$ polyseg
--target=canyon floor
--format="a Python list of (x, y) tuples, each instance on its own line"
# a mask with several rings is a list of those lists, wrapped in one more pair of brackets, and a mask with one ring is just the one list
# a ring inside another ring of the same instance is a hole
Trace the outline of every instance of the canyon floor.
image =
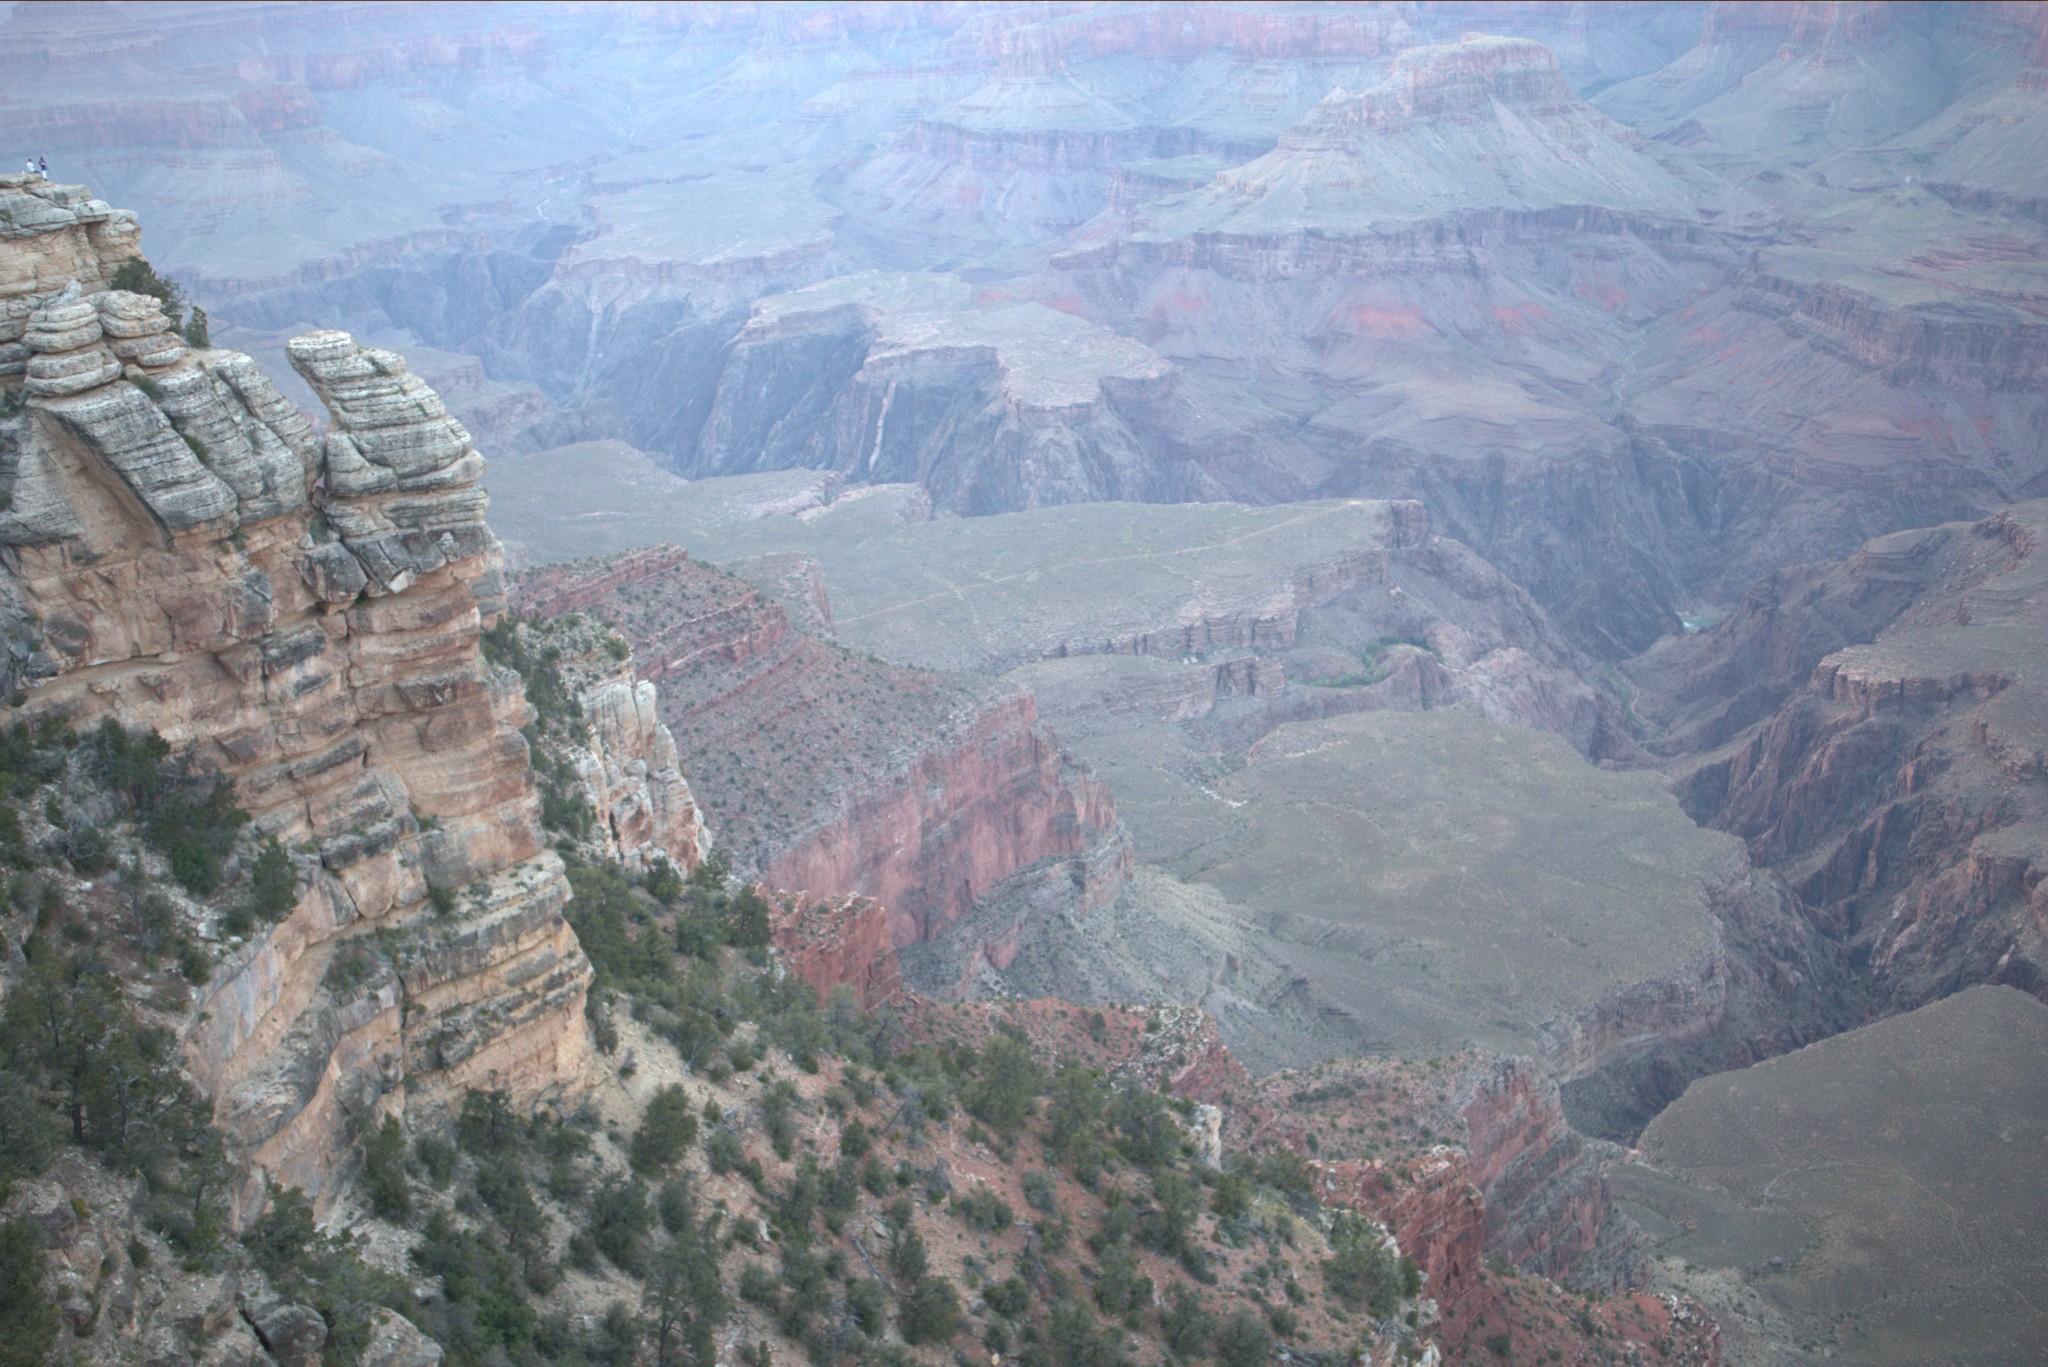
[(2048, 1310), (2038, 1295), (2046, 1257), (2038, 1235), (2048, 1214), (2048, 1094), (2037, 1062), (2048, 1041), (2048, 1007), (2010, 988), (1980, 987), (1747, 1069), (1698, 1081), (1643, 1134), (1638, 1160), (1615, 1171), (1616, 1198), (1649, 1235), (1669, 1277), (1715, 1308), (1731, 1339), (1761, 1344), (1792, 1329), (1785, 1362), (1947, 1363), (2030, 1360), (2048, 1337)]

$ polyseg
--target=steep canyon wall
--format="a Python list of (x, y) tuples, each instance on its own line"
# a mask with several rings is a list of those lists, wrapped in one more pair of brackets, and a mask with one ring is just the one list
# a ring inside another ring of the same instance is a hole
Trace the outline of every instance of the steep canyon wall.
[(1014, 952), (1015, 928), (961, 924), (978, 903), (1007, 881), (1025, 873), (1061, 886), (1062, 898), (1085, 911), (1111, 900), (1129, 876), (1133, 856), (1108, 791), (1040, 722), (1034, 697), (1013, 685), (884, 665), (795, 629), (783, 607), (749, 582), (697, 562), (676, 548), (656, 548), (611, 560), (542, 568), (522, 577), (516, 601), (535, 612), (573, 608), (610, 621), (628, 639), (642, 675), (660, 684), (659, 709), (736, 868), (770, 886), (821, 896), (857, 894), (884, 908), (892, 947), (940, 939), (958, 927), (976, 940), (969, 960), (1003, 965)]
[(138, 247), (135, 222), (71, 187), (0, 177), (3, 389), (20, 402), (0, 445), (9, 498), (0, 526), (27, 713), (153, 729), (202, 769), (229, 776), (259, 830), (291, 850), (299, 887), (290, 913), (226, 955), (183, 1020), (187, 1064), (257, 1172), (326, 1200), (361, 1128), (385, 1112), (440, 1106), (467, 1087), (499, 1087), (526, 1101), (573, 1089), (586, 1052), (583, 1000), (591, 972), (560, 912), (569, 896), (558, 858), (543, 845), (523, 726), (528, 709), (515, 676), (482, 660), (478, 632), (504, 601), (495, 543), (483, 521), (482, 456), (401, 359), (328, 331), (295, 340), (291, 360), (328, 409), (331, 427), (321, 438), (246, 355), (188, 347), (152, 298), (107, 289), (108, 277)]

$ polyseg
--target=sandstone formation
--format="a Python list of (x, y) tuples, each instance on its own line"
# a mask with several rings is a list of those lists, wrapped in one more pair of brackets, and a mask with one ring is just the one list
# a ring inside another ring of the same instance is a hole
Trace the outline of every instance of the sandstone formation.
[[(292, 910), (222, 962), (183, 1022), (188, 1065), (257, 1174), (327, 1200), (359, 1129), (385, 1112), (434, 1107), (468, 1086), (497, 1086), (528, 1099), (573, 1086), (585, 1052), (582, 1003), (590, 972), (560, 912), (569, 893), (556, 856), (542, 847), (517, 679), (481, 660), (477, 633), (503, 596), (469, 436), (394, 354), (357, 347), (344, 333), (314, 333), (293, 343), (292, 359), (330, 411), (322, 438), (245, 355), (187, 348), (150, 298), (106, 290), (104, 280), (136, 246), (134, 226), (76, 190), (7, 178), (3, 193), (49, 211), (15, 215), (0, 241), (0, 281), (27, 363), (6, 389), (26, 402), (3, 431), (7, 508), (0, 518), (8, 594), (32, 628), (19, 665), (28, 712), (156, 730), (202, 768), (229, 776), (259, 829), (293, 849), (300, 889)], [(431, 890), (460, 895), (446, 916), (428, 911)], [(245, 1207), (262, 1202), (260, 1181), (244, 1192)]]
[[(639, 672), (661, 687), (658, 706), (736, 870), (767, 885), (825, 896), (857, 893), (884, 906), (894, 947), (939, 939), (999, 888), (1020, 877), (1048, 882), (1084, 911), (1112, 899), (1129, 874), (1130, 851), (1107, 790), (1040, 723), (1032, 696), (1013, 687), (885, 665), (794, 630), (782, 606), (751, 584), (667, 547), (624, 558), (544, 568), (527, 574), (518, 591), (522, 604), (573, 607), (609, 621), (630, 641)], [(976, 927), (963, 982), (984, 962), (1000, 968), (1014, 952), (1016, 924)]]

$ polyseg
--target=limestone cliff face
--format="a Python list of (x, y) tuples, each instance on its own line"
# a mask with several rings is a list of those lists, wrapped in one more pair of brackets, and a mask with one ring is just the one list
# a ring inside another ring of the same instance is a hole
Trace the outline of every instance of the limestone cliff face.
[[(479, 627), (503, 600), (495, 543), (483, 521), (482, 460), (464, 430), (398, 358), (329, 331), (296, 339), (290, 358), (331, 414), (321, 438), (246, 355), (186, 347), (152, 298), (106, 290), (104, 282), (137, 245), (134, 224), (75, 189), (0, 177), (12, 224), (0, 229), (0, 293), (18, 378), (0, 375), (0, 397), (26, 400), (0, 440), (7, 504), (0, 516), (0, 578), (29, 632), (18, 666), (28, 711), (154, 729), (203, 768), (229, 775), (258, 828), (293, 850), (300, 886), (291, 912), (230, 954), (195, 1000), (184, 1026), (187, 1063), (259, 1175), (326, 1197), (360, 1127), (385, 1111), (438, 1104), (466, 1086), (502, 1087), (527, 1100), (572, 1085), (586, 1053), (582, 1004), (591, 972), (560, 912), (569, 894), (558, 858), (542, 844), (518, 679), (482, 660)], [(429, 890), (458, 894), (452, 911), (430, 911)], [(261, 1180), (253, 1176), (243, 1203), (261, 1202)]]
[(578, 718), (552, 756), (574, 771), (594, 815), (595, 855), (643, 872), (663, 858), (685, 873), (700, 864), (711, 848), (712, 836), (680, 767), (675, 741), (657, 714), (658, 696), (654, 683), (637, 678), (635, 661), (623, 638), (601, 623), (572, 612), (526, 624), (541, 649), (552, 654)]

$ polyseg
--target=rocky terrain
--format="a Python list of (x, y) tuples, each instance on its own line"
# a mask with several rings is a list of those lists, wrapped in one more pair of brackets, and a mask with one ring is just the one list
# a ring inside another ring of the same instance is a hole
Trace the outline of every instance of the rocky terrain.
[[(1188, 724), (1215, 748), (1242, 749), (1279, 722), (1380, 707), (1463, 706), (1497, 719), (1554, 731), (1593, 759), (1626, 759), (1636, 748), (1619, 697), (1532, 598), (1458, 542), (1434, 534), (1417, 504), (1343, 499), (1267, 510), (1237, 505), (1106, 505), (967, 519), (937, 517), (917, 485), (846, 487), (832, 475), (781, 475), (679, 482), (628, 448), (579, 446), (502, 459), (491, 476), (499, 526), (518, 556), (539, 562), (567, 558), (581, 546), (624, 550), (667, 535), (761, 583), (769, 594), (817, 619), (784, 582), (784, 556), (814, 561), (836, 639), (901, 664), (1002, 676), (1031, 687), (1062, 734), (1077, 737), (1147, 719)], [(1104, 573), (1117, 575), (1119, 593), (1099, 592)]]
[[(288, 354), (330, 419), (318, 435), (252, 361), (175, 330), (160, 297), (107, 287), (136, 277), (136, 222), (76, 188), (7, 177), (1, 285), (13, 302), (3, 466), (14, 720), (4, 734), (6, 879), (0, 1252), (12, 1353), (28, 1361), (432, 1364), (686, 1351), (929, 1360), (968, 1330), (1033, 1362), (1120, 1352), (1127, 1330), (1254, 1361), (1282, 1337), (1314, 1353), (1353, 1342), (1379, 1367), (1436, 1353), (1422, 1275), (1381, 1227), (1324, 1202), (1299, 1169), (1235, 1165), (1232, 1194), (1202, 1203), (1225, 1155), (1152, 1087), (1184, 1079), (1137, 1048), (1163, 1021), (1132, 1012), (1079, 1057), (1008, 1034), (886, 1025), (863, 1011), (895, 1004), (894, 912), (875, 900), (729, 886), (628, 642), (586, 610), (676, 571), (730, 629), (701, 643), (733, 665), (798, 633), (743, 581), (659, 554), (591, 582), (556, 576), (551, 616), (513, 620), (468, 433), (397, 357), (327, 330), (294, 339)], [(1043, 751), (1023, 781), (1070, 769), (1011, 691), (972, 722), (952, 766), (1007, 762), (1006, 726)], [(1028, 1283), (1073, 1288), (1085, 1277), (1109, 1327), (1080, 1301), (1038, 1326)], [(1027, 804), (1006, 792), (946, 815), (964, 835)], [(1101, 797), (1048, 826), (1068, 839), (1114, 826)], [(688, 694), (692, 653), (671, 633), (655, 670)], [(1104, 1171), (1130, 1172), (1158, 1199), (1140, 1206)], [(728, 1254), (774, 1239), (782, 1268)], [(1112, 1089), (1089, 1063), (1132, 1063)], [(1079, 773), (1049, 796), (1092, 799)], [(862, 1236), (886, 1238), (886, 1274)]]
[[(463, 1088), (488, 1082), (529, 1098), (570, 1085), (585, 1051), (581, 1006), (589, 972), (559, 912), (569, 890), (540, 836), (517, 689), (478, 654), (479, 623), (504, 597), (468, 435), (392, 354), (360, 349), (343, 333), (308, 334), (292, 357), (330, 412), (322, 438), (244, 355), (189, 348), (152, 298), (104, 288), (116, 264), (136, 250), (135, 222), (74, 188), (10, 178), (6, 290), (33, 307), (12, 323), (26, 401), (8, 423), (6, 542), (24, 654), (14, 665), (33, 714), (151, 729), (209, 771), (231, 777), (258, 830), (295, 851), (297, 889), (289, 915), (221, 962), (184, 1021), (186, 1059), (258, 1171), (325, 1199), (353, 1137), (384, 1114), (445, 1104)], [(330, 966), (374, 930), (401, 942), (371, 973), (339, 990)], [(463, 894), (454, 917), (428, 915), (434, 890)], [(261, 1211), (260, 1182), (241, 1199)]]
[[(173, 227), (163, 259), (259, 357), (316, 317), (385, 344), (438, 352), (470, 426), (517, 445), (621, 437), (692, 474), (797, 467), (924, 484), (940, 507), (979, 513), (1090, 499), (1407, 497), (1543, 602), (1578, 647), (1610, 660), (1642, 650), (1700, 605), (1730, 604), (1756, 576), (1932, 517), (1974, 516), (2036, 491), (2040, 189), (2027, 180), (2041, 82), (2039, 21), (2013, 7), (1367, 7), (1343, 14), (1237, 6), (1183, 26), (1161, 7), (1072, 14), (1004, 7), (974, 16), (875, 5), (807, 23), (733, 14), (482, 10), (446, 24), (369, 7), (329, 29), (282, 9), (244, 33), (225, 10), (189, 8), (149, 51), (118, 10), (83, 21), (27, 3), (10, 10), (6, 62), (26, 135)], [(111, 64), (133, 77), (124, 98), (83, 104), (70, 91)]]
[(1717, 630), (1670, 643), (1631, 667), (1646, 686), (1637, 708), (1666, 728), (1656, 747), (1671, 755), (1679, 796), (1696, 819), (1744, 837), (1754, 858), (1785, 870), (1815, 923), (1850, 946), (1882, 1000), (1897, 1010), (1917, 1006), (1974, 983), (2003, 982), (2040, 995), (2044, 985), (2040, 885), (2043, 713), (2040, 698), (2040, 555), (2048, 508), (2031, 501), (1975, 523), (1954, 523), (1889, 534), (1839, 564), (1802, 567), (1760, 582)]
[[(1596, 759), (1636, 755), (1620, 703), (1532, 601), (1461, 545), (1428, 532), (1417, 505), (1347, 501), (1273, 508), (1102, 505), (980, 518), (929, 519), (909, 492), (836, 493), (830, 480), (798, 488), (767, 476), (682, 484), (649, 498), (622, 455), (614, 488), (583, 484), (589, 506), (645, 509), (636, 525), (678, 527), (785, 601), (805, 600), (841, 641), (898, 661), (973, 671), (1029, 686), (1054, 727), (1114, 791), (1137, 858), (1154, 867), (1125, 893), (1045, 900), (1028, 888), (982, 886), (964, 940), (898, 935), (912, 982), (956, 992), (993, 966), (1011, 990), (1100, 1000), (1196, 1000), (1217, 1014), (1233, 1046), (1259, 1071), (1358, 1052), (1454, 1052), (1469, 1039), (1547, 1058), (1590, 1132), (1625, 1136), (1701, 1072), (1744, 1063), (1842, 1026), (1851, 1010), (1835, 952), (1803, 918), (1788, 891), (1733, 846), (1698, 833), (1652, 780), (1606, 773), (1522, 730), (1457, 722), (1461, 714), (1552, 730)], [(508, 536), (547, 535), (534, 521), (560, 453), (510, 459), (495, 476)], [(608, 611), (622, 627), (693, 620), (698, 610), (644, 608), (615, 590)], [(534, 586), (583, 574), (607, 584), (652, 558), (641, 552), (592, 570), (537, 569)], [(760, 552), (815, 562), (792, 593), (785, 562)], [(709, 674), (738, 689), (738, 672), (712, 658)], [(1006, 948), (994, 961), (975, 948), (997, 935)], [(1105, 572), (1117, 577), (1114, 597), (1095, 590)], [(635, 643), (654, 670), (664, 651)]]
[[(825, 895), (862, 894), (884, 906), (895, 947), (938, 938), (999, 889), (1050, 884), (1060, 906), (1086, 911), (1115, 897), (1129, 875), (1130, 847), (1107, 791), (1039, 721), (1033, 696), (1017, 688), (884, 664), (794, 628), (781, 604), (754, 585), (670, 550), (534, 570), (519, 584), (517, 602), (541, 613), (575, 608), (614, 623), (629, 641), (644, 677), (660, 684), (659, 705), (737, 867), (772, 887)], [(1019, 927), (977, 920), (960, 974), (962, 984), (1013, 956)], [(814, 603), (821, 626), (832, 622), (822, 591)]]
[(0, 11), (0, 107), (57, 178), (0, 174), (0, 1002), (0, 1342), (132, 1362), (865, 1361), (1506, 1360), (1769, 1363), (2011, 1360), (2031, 1347), (2026, 1258), (2028, 1065), (2043, 977), (2040, 647), (2048, 21), (2010, 5), (1069, 5), (75, 7), (23, 2)]

